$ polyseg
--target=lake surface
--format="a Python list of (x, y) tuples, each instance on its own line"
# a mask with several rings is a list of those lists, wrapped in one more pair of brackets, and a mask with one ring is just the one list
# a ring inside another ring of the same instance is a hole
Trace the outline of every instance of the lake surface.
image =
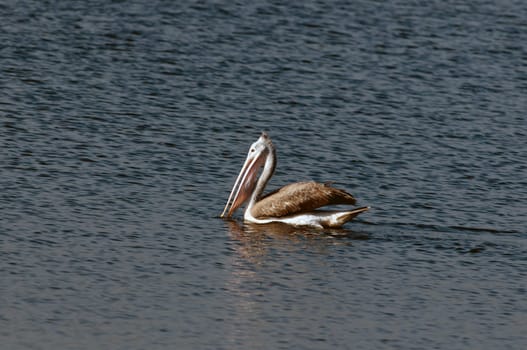
[[(0, 3), (0, 272), (0, 343), (8, 349), (525, 349), (527, 337), (527, 7), (524, 1), (386, 1), (305, 1), (297, 3), (212, 1), (6, 1)], [(267, 190), (299, 180), (334, 181), (372, 209), (339, 230), (327, 231), (271, 225), (257, 226), (243, 224), (240, 210), (232, 222), (218, 219), (248, 149), (265, 129), (278, 149), (278, 166)]]

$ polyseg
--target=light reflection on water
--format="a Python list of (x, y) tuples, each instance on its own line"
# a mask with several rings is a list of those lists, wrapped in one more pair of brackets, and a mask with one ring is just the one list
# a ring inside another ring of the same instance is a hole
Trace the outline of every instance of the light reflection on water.
[(352, 245), (351, 240), (366, 240), (370, 237), (364, 233), (358, 233), (348, 229), (329, 229), (319, 230), (307, 227), (297, 227), (280, 223), (259, 224), (247, 223), (242, 224), (235, 220), (226, 220), (228, 227), (230, 238), (239, 241), (240, 245), (238, 253), (242, 257), (253, 263), (257, 263), (266, 257), (267, 251), (276, 247), (283, 249), (290, 247), (293, 249), (299, 249), (298, 246), (320, 254), (327, 253), (326, 245)]

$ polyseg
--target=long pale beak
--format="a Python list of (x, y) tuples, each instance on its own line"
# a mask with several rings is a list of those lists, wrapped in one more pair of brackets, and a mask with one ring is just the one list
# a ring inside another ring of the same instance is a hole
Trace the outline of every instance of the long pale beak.
[[(234, 212), (238, 208), (247, 200), (254, 190), (256, 184), (258, 169), (264, 164), (266, 152), (258, 152), (255, 155), (249, 154), (240, 172), (232, 189), (225, 207), (220, 217), (225, 217), (225, 213), (227, 212), (227, 217), (231, 217)], [(230, 209), (228, 210), (230, 204)]]

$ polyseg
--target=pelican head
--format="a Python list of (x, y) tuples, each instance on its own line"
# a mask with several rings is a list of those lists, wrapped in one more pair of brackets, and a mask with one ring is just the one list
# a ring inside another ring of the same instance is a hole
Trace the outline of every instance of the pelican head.
[[(251, 197), (251, 203), (254, 203), (263, 190), (263, 188), (274, 171), (275, 165), (275, 150), (270, 138), (264, 131), (255, 143), (251, 145), (248, 152), (247, 157), (237, 178), (229, 196), (228, 201), (220, 217), (231, 217), (233, 213)], [(264, 165), (264, 171), (260, 179), (264, 181), (258, 181), (258, 171)]]

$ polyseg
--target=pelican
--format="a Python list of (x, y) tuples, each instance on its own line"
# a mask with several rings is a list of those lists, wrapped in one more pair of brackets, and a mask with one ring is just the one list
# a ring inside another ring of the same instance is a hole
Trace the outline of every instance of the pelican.
[[(299, 226), (310, 226), (320, 228), (337, 228), (370, 208), (366, 207), (344, 210), (318, 210), (318, 208), (328, 205), (349, 204), (355, 204), (356, 200), (352, 195), (343, 190), (332, 187), (328, 183), (324, 184), (311, 181), (294, 183), (262, 196), (264, 189), (274, 172), (276, 165), (276, 150), (268, 134), (263, 132), (256, 142), (251, 145), (247, 157), (231, 191), (226, 205), (220, 217), (231, 217), (238, 208), (248, 201), (244, 214), (244, 220), (251, 223), (262, 224), (278, 222)], [(263, 167), (259, 178), (258, 174), (261, 167)]]

